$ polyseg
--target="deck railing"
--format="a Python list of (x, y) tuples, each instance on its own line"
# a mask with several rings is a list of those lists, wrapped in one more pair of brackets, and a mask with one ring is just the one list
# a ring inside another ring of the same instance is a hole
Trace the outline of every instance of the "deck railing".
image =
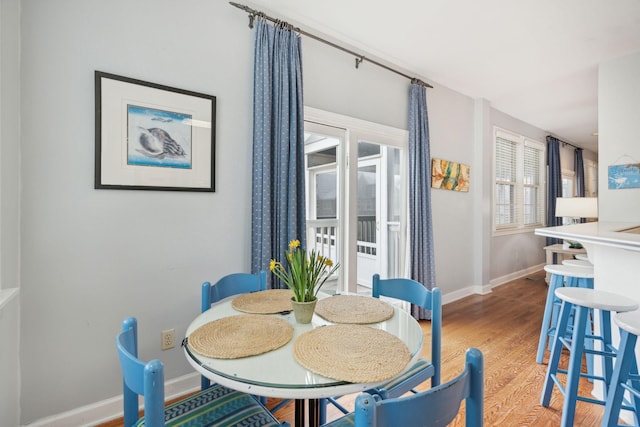
[[(339, 244), (338, 237), (339, 225), (337, 219), (321, 219), (319, 220), (307, 220), (307, 242), (308, 250), (315, 250), (320, 254), (336, 262), (340, 259), (338, 250)], [(372, 265), (382, 266), (386, 271), (358, 271), (358, 277), (371, 277), (375, 273), (381, 274), (385, 277), (401, 277), (403, 270), (402, 261), (399, 255), (402, 251), (401, 227), (399, 222), (388, 222), (385, 230), (387, 237), (386, 260), (380, 260)], [(372, 260), (383, 254), (378, 249), (379, 244), (376, 240), (376, 222), (375, 217), (360, 217), (357, 226), (357, 250), (359, 258)], [(358, 262), (359, 268), (372, 269), (364, 267), (370, 265), (368, 262)]]
[(338, 259), (337, 245), (338, 223), (338, 219), (321, 219), (319, 220), (307, 220), (307, 245), (309, 251), (314, 250), (318, 253), (336, 262)]

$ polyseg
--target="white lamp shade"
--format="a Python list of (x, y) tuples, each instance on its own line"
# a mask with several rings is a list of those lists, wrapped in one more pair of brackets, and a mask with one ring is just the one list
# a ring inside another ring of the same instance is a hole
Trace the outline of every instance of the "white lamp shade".
[(585, 218), (598, 218), (598, 206), (596, 197), (579, 197), (565, 198), (556, 198), (556, 211), (555, 213), (556, 217)]

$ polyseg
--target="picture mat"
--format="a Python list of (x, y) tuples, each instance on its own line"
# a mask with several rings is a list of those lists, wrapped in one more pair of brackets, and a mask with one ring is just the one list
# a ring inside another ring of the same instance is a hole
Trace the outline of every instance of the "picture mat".
[[(211, 161), (212, 157), (212, 107), (211, 100), (107, 78), (103, 76), (101, 80), (101, 112), (102, 116), (101, 137), (101, 185), (162, 187), (207, 188), (212, 187)], [(188, 114), (193, 117), (192, 150), (192, 169), (185, 169), (131, 165), (127, 164), (127, 117), (129, 104), (142, 107)]]

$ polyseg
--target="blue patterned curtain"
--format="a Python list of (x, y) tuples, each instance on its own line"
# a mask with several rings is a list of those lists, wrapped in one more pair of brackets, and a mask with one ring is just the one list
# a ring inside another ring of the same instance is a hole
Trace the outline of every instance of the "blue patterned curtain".
[(576, 197), (585, 197), (585, 182), (584, 169), (583, 154), (583, 150), (576, 147), (574, 157), (574, 165), (576, 180)]
[[(562, 196), (562, 177), (559, 151), (560, 143), (558, 139), (551, 136), (547, 136), (547, 165), (548, 181), (546, 227), (562, 225), (562, 218), (555, 217), (556, 205), (556, 198)], [(559, 239), (547, 237), (546, 244), (550, 245), (558, 243)]]
[[(435, 288), (435, 260), (434, 256), (431, 201), (430, 194), (431, 182), (429, 132), (426, 99), (426, 87), (413, 81), (410, 86), (409, 113), (409, 215), (410, 251), (410, 277), (430, 289)], [(416, 306), (412, 306), (412, 315), (418, 319), (430, 319), (431, 312)]]
[[(583, 154), (583, 150), (577, 147), (574, 152), (574, 165), (576, 180), (576, 197), (585, 197), (585, 184), (584, 169)], [(586, 222), (586, 218), (581, 218), (580, 220), (581, 224)]]
[(288, 24), (271, 25), (263, 17), (257, 17), (256, 25), (254, 76), (253, 182), (252, 200), (252, 273), (268, 268), (270, 259), (282, 259), (290, 241), (297, 238), (304, 247), (306, 242), (305, 207), (303, 97), (301, 47), (300, 38)]

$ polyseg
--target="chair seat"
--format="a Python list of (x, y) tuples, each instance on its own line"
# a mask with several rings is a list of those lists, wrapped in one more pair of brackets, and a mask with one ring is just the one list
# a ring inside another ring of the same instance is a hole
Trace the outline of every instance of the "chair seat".
[[(191, 426), (226, 425), (277, 426), (281, 425), (264, 407), (248, 394), (236, 391), (220, 385), (216, 384), (207, 389), (165, 407), (165, 426)], [(146, 426), (144, 417), (137, 421), (136, 426)]]
[(622, 313), (617, 313), (614, 319), (615, 322), (620, 328), (637, 336), (640, 336), (640, 310), (635, 310)]
[(370, 394), (374, 393), (379, 395), (382, 399), (397, 398), (404, 394), (409, 390), (424, 382), (430, 378), (433, 377), (435, 368), (431, 362), (425, 359), (421, 358), (409, 369), (397, 377), (385, 384), (369, 391)]
[(603, 291), (581, 288), (560, 288), (555, 290), (556, 297), (569, 302), (575, 305), (601, 310), (605, 310), (614, 312), (624, 312), (636, 310), (639, 305), (625, 296)]
[(593, 279), (594, 275), (592, 268), (578, 267), (569, 265), (555, 264), (548, 264), (544, 266), (544, 270), (548, 273), (567, 277), (582, 278), (589, 279)]

